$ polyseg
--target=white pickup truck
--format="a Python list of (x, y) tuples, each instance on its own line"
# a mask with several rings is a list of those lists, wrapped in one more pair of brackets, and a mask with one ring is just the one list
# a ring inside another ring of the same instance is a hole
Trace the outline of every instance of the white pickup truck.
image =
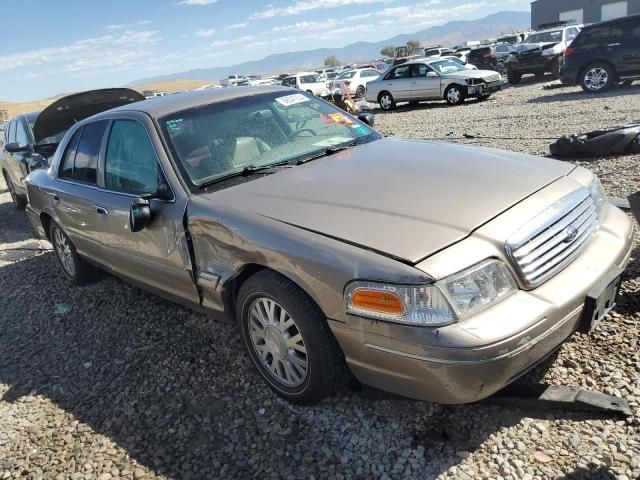
[(248, 82), (248, 78), (244, 76), (238, 75), (229, 75), (228, 78), (227, 78), (220, 80), (220, 84), (224, 86), (236, 86), (245, 84)]

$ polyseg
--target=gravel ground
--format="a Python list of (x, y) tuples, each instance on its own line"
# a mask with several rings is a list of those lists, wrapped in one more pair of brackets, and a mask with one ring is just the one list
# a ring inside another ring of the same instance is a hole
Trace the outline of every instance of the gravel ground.
[[(0, 480), (12, 478), (98, 479), (119, 478), (244, 478), (457, 478), (461, 479), (640, 478), (640, 357), (638, 352), (640, 311), (640, 264), (637, 247), (623, 284), (619, 307), (590, 335), (577, 334), (553, 357), (528, 378), (621, 395), (628, 399), (635, 415), (623, 419), (553, 410), (518, 409), (492, 405), (443, 406), (397, 398), (352, 385), (317, 407), (305, 408), (289, 405), (270, 393), (252, 370), (233, 325), (217, 323), (106, 276), (98, 284), (72, 289), (62, 276), (47, 243), (33, 240), (25, 215), (12, 209), (4, 184), (0, 185)], [(501, 92), (485, 102), (472, 101), (458, 109), (430, 103), (376, 116), (381, 133), (414, 138), (438, 138), (546, 155), (550, 137), (627, 122), (640, 117), (640, 84), (598, 97), (584, 95), (575, 88), (545, 91), (525, 78), (524, 85)], [(599, 173), (609, 193), (621, 197), (640, 189), (639, 155), (580, 162)]]

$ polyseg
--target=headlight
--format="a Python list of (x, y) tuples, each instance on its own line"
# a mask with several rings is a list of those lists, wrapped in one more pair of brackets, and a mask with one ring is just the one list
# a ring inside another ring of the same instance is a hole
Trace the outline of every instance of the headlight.
[(599, 218), (601, 215), (601, 211), (607, 202), (608, 204), (608, 198), (598, 177), (594, 174), (591, 182), (588, 187), (591, 196), (594, 202)]
[(470, 316), (490, 306), (515, 292), (518, 288), (511, 274), (503, 262), (496, 260), (487, 260), (475, 266), (451, 276), (435, 284), (420, 286), (397, 285), (358, 281), (350, 283), (345, 290), (345, 300), (348, 313), (371, 318), (419, 326), (442, 326)]
[(466, 318), (512, 294), (518, 289), (512, 275), (503, 262), (496, 260), (488, 260), (453, 275), (440, 282), (446, 295), (449, 299), (459, 318)]
[(441, 326), (455, 322), (456, 318), (450, 306), (438, 288), (433, 285), (412, 286), (402, 285), (383, 284), (371, 282), (356, 281), (349, 284), (345, 290), (345, 300), (348, 313), (376, 319), (421, 326)]

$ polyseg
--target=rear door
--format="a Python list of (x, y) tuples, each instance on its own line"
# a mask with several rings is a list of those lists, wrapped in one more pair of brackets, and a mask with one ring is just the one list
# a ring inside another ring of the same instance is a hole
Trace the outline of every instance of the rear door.
[[(95, 227), (103, 250), (95, 253), (109, 258), (110, 266), (115, 273), (162, 295), (192, 307), (199, 305), (199, 296), (192, 279), (191, 264), (183, 222), (186, 205), (186, 197), (177, 197), (160, 164), (159, 153), (164, 154), (157, 134), (152, 126), (146, 125), (144, 119), (133, 115), (129, 118), (118, 118), (111, 121), (101, 152), (99, 188), (94, 203)], [(138, 232), (131, 232), (129, 225), (129, 212), (132, 201), (139, 196), (156, 193), (160, 184), (168, 185), (172, 198), (151, 200), (152, 219), (148, 227)]]
[(393, 96), (396, 101), (411, 100), (411, 65), (403, 64), (405, 65), (400, 65), (392, 69), (385, 77), (384, 85), (380, 88), (389, 91)]
[(100, 147), (108, 125), (108, 121), (97, 121), (78, 128), (74, 133), (64, 152), (58, 173), (58, 187), (56, 191), (50, 192), (52, 206), (58, 223), (72, 240), (80, 254), (104, 262), (96, 253), (100, 250), (99, 242), (96, 233), (96, 215), (93, 200), (97, 191), (97, 170)]
[(631, 75), (640, 75), (640, 19), (636, 18), (622, 22), (622, 38), (620, 47), (620, 53), (623, 66), (620, 69), (620, 73)]
[(411, 96), (412, 100), (416, 101), (440, 98), (440, 91), (441, 87), (440, 80), (440, 76), (426, 64), (413, 64), (411, 67)]

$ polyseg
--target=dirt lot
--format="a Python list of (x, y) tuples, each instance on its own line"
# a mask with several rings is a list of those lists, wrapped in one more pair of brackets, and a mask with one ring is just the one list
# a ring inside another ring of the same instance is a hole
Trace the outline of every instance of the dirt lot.
[[(270, 393), (252, 370), (232, 324), (220, 324), (108, 277), (88, 287), (72, 288), (63, 278), (47, 245), (33, 240), (24, 214), (14, 211), (4, 184), (0, 184), (0, 479), (19, 478), (136, 478), (210, 479), (215, 478), (493, 478), (516, 479), (571, 478), (640, 479), (640, 261), (637, 247), (626, 274), (619, 306), (591, 335), (576, 334), (555, 356), (529, 376), (549, 382), (587, 388), (627, 397), (635, 414), (629, 419), (613, 419), (598, 415), (480, 405), (442, 406), (385, 396), (370, 390), (351, 387), (313, 409), (291, 406)], [(436, 138), (546, 155), (550, 139), (559, 135), (636, 120), (640, 117), (640, 83), (597, 98), (585, 95), (574, 88), (546, 91), (526, 79), (523, 85), (495, 95), (489, 100), (452, 108), (439, 104), (426, 104), (376, 116), (381, 133), (423, 139)], [(597, 171), (610, 195), (623, 196), (640, 189), (640, 155), (581, 162)]]

